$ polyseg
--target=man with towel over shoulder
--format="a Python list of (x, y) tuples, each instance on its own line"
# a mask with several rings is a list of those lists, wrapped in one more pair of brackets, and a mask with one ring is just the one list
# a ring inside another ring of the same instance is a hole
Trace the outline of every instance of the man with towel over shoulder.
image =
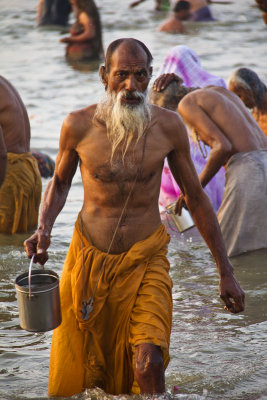
[(54, 331), (50, 359), (49, 396), (70, 396), (90, 388), (99, 387), (110, 394), (151, 393), (163, 393), (165, 389), (164, 371), (169, 361), (169, 350), (172, 316), (172, 283), (169, 273), (170, 266), (166, 256), (169, 239), (166, 229), (160, 218), (158, 199), (164, 158), (168, 157), (174, 175), (182, 190), (193, 218), (214, 256), (220, 277), (219, 288), (226, 309), (234, 313), (244, 311), (244, 293), (234, 275), (232, 266), (227, 256), (217, 220), (212, 207), (200, 184), (190, 156), (188, 140), (184, 124), (177, 113), (148, 104), (146, 97), (147, 89), (152, 73), (152, 55), (144, 43), (132, 38), (114, 40), (108, 47), (104, 64), (100, 69), (100, 75), (107, 94), (100, 102), (69, 114), (63, 123), (54, 175), (47, 187), (43, 197), (39, 229), (24, 243), (28, 256), (41, 264), (47, 262), (51, 231), (57, 216), (65, 204), (74, 174), (79, 164), (84, 188), (84, 202), (76, 222), (73, 236), (63, 269), (60, 285), (62, 324)]

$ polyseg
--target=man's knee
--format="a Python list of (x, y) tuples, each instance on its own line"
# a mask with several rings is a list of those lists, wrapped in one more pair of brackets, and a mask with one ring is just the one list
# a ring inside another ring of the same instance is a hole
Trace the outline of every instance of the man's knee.
[(163, 357), (162, 351), (160, 347), (150, 343), (146, 343), (137, 346), (135, 353), (135, 373), (137, 378), (142, 379), (146, 379), (150, 377), (160, 375), (164, 372)]

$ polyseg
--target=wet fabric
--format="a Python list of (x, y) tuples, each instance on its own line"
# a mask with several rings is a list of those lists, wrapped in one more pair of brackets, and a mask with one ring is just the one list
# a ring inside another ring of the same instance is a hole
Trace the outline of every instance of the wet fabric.
[[(223, 79), (206, 71), (202, 68), (200, 60), (196, 53), (191, 49), (184, 45), (179, 45), (170, 49), (167, 53), (162, 66), (157, 76), (166, 73), (175, 73), (183, 79), (183, 84), (188, 87), (197, 87), (202, 88), (209, 85), (221, 86), (226, 88), (226, 84)], [(178, 199), (180, 190), (170, 170), (167, 160), (165, 160), (162, 175), (159, 202), (160, 210), (164, 219), (165, 207)], [(205, 190), (212, 204), (215, 211), (217, 212), (220, 206), (222, 199), (225, 179), (224, 176), (224, 168), (221, 168), (212, 180), (206, 185)], [(203, 170), (209, 154), (210, 148), (201, 143), (206, 159), (200, 150), (199, 145), (193, 137), (192, 132), (187, 128), (190, 145), (190, 151), (192, 159), (198, 174)]]
[[(159, 197), (159, 201), (160, 211), (164, 213), (166, 206), (176, 201), (179, 196), (181, 192), (179, 187), (174, 178), (170, 170), (167, 159), (165, 159), (162, 173), (161, 184), (161, 188)], [(204, 190), (208, 196), (213, 207), (216, 212), (217, 212), (220, 206), (223, 197), (225, 176), (224, 168), (221, 168), (205, 187)], [(187, 127), (188, 132), (188, 136), (190, 145), (190, 153), (196, 170), (199, 175), (203, 169), (210, 151), (210, 148), (202, 143), (201, 144), (203, 150), (201, 153), (198, 142), (193, 138), (191, 132)], [(203, 153), (206, 157), (204, 159)]]
[[(133, 367), (134, 347), (142, 343), (152, 343), (161, 347), (163, 351), (165, 369), (170, 361), (168, 352), (170, 337), (172, 314), (172, 299), (171, 295), (172, 283), (169, 273), (169, 263), (166, 256), (169, 237), (163, 224), (148, 238), (133, 245), (129, 251), (118, 255), (108, 254), (103, 274), (100, 273), (106, 254), (92, 246), (89, 241), (81, 234), (78, 217), (60, 281), (60, 292), (62, 315), (62, 324), (54, 331), (51, 350), (49, 378), (49, 395), (54, 396), (69, 396), (81, 392), (86, 388), (99, 387), (111, 394), (131, 393), (131, 391), (138, 392), (138, 385), (134, 382)], [(88, 321), (82, 319), (81, 311), (83, 298), (88, 299), (92, 294), (100, 275), (100, 279), (95, 294), (93, 310)], [(82, 240), (84, 249), (82, 253)]]
[(31, 153), (16, 154), (14, 153), (8, 153), (7, 169), (5, 179), (0, 189), (0, 232), (12, 234), (26, 232), (36, 227), (38, 221), (38, 217), (42, 186), (40, 174), (38, 168), (37, 162)]
[(216, 20), (212, 15), (210, 8), (207, 6), (206, 6), (199, 9), (192, 13), (190, 18), (188, 19), (191, 21), (197, 22), (201, 22), (216, 21)]
[(165, 73), (174, 73), (183, 79), (183, 84), (187, 87), (193, 87), (202, 88), (210, 85), (221, 86), (227, 88), (225, 81), (221, 78), (208, 72), (202, 68), (200, 59), (196, 53), (191, 49), (184, 45), (177, 45), (177, 46), (170, 48), (166, 55), (162, 66), (159, 71), (158, 76)]
[(218, 219), (229, 256), (235, 256), (250, 251), (263, 248), (267, 248), (267, 150), (260, 150), (243, 153), (239, 153), (232, 156), (227, 165), (226, 174), (225, 189), (221, 206), (218, 212)]

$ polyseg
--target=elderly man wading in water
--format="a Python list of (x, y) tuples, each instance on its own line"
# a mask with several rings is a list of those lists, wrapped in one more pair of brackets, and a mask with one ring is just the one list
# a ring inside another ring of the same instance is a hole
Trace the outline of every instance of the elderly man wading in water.
[(158, 201), (164, 157), (168, 157), (169, 164), (182, 191), (195, 222), (211, 250), (218, 268), (220, 279), (219, 287), (221, 297), (230, 311), (236, 313), (244, 310), (244, 294), (233, 273), (233, 268), (228, 259), (215, 214), (200, 184), (189, 154), (189, 145), (184, 124), (176, 113), (148, 104), (146, 100), (146, 92), (152, 72), (152, 56), (144, 44), (136, 39), (120, 39), (111, 43), (106, 53), (105, 66), (101, 67), (100, 74), (106, 90), (106, 96), (100, 103), (69, 114), (63, 124), (54, 176), (44, 193), (39, 227), (36, 233), (25, 242), (27, 255), (43, 265), (48, 258), (47, 250), (53, 225), (66, 200), (74, 174), (79, 163), (84, 187), (84, 202), (76, 223), (73, 236), (62, 273), (60, 286), (63, 323), (54, 331), (51, 350), (49, 384), (49, 395), (54, 396), (70, 396), (87, 388), (99, 387), (112, 394), (129, 393), (163, 393), (165, 389), (164, 372), (169, 360), (169, 349), (172, 315), (171, 279), (169, 275), (169, 263), (166, 257), (169, 237), (160, 218)]

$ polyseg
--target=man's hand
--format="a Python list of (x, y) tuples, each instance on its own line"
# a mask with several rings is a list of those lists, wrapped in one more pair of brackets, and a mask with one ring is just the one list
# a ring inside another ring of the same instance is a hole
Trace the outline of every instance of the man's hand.
[(33, 235), (24, 242), (24, 247), (28, 257), (31, 259), (33, 255), (34, 257), (33, 261), (36, 263), (38, 262), (39, 264), (44, 265), (48, 259), (48, 255), (47, 250), (50, 245), (50, 234), (47, 232), (40, 229), (38, 229)]
[(222, 276), (219, 284), (220, 298), (224, 301), (225, 305), (224, 309), (233, 313), (238, 313), (244, 311), (245, 307), (245, 294), (238, 282), (233, 273)]
[(166, 89), (166, 88), (171, 82), (176, 81), (180, 84), (183, 82), (182, 78), (181, 78), (177, 75), (173, 73), (168, 73), (160, 75), (154, 82), (153, 85), (153, 90), (159, 92), (160, 92)]
[(180, 216), (182, 212), (182, 208), (184, 207), (184, 208), (188, 209), (185, 202), (184, 197), (182, 193), (180, 193), (179, 197), (175, 205), (175, 209), (174, 210), (175, 214), (178, 214)]

